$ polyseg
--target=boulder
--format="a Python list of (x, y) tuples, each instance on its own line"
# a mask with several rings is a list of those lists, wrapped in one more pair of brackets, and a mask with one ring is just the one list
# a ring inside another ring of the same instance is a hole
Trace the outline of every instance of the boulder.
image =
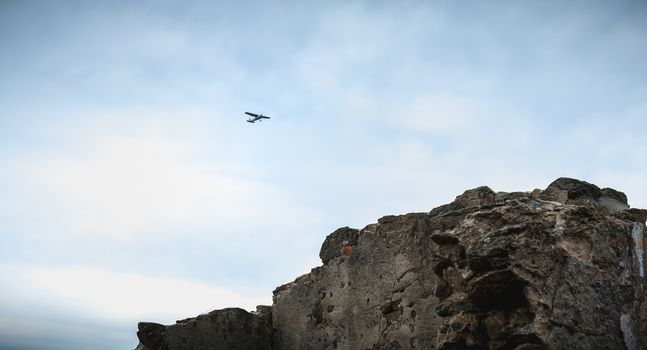
[(562, 177), (552, 182), (543, 192), (540, 198), (545, 200), (558, 202), (563, 204), (592, 202), (596, 202), (601, 194), (600, 188), (587, 182), (570, 178)]
[(334, 258), (342, 255), (342, 250), (345, 243), (351, 246), (357, 245), (359, 231), (356, 229), (352, 229), (348, 227), (343, 227), (338, 229), (326, 237), (320, 251), (319, 256), (324, 264)]

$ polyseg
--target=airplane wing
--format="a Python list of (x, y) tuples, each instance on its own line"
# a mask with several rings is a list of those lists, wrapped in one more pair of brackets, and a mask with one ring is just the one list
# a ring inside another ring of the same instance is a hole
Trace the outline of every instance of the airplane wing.
[(269, 119), (271, 118), (267, 116), (262, 116), (261, 114), (260, 118)]
[(259, 115), (253, 113), (247, 112), (244, 113), (246, 114), (254, 117), (258, 117)]

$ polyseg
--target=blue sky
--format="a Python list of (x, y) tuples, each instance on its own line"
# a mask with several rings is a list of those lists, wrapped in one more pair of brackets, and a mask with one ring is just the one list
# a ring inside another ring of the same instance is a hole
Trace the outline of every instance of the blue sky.
[[(0, 349), (127, 349), (136, 346), (136, 322), (142, 320), (169, 323), (217, 308), (239, 306), (252, 310), (256, 304), (271, 304), (271, 290), (319, 265), (318, 249), (326, 234), (341, 226), (363, 227), (383, 215), (425, 211), (453, 199), (465, 189), (483, 185), (504, 191), (542, 189), (559, 176), (574, 177), (627, 192), (631, 206), (647, 208), (647, 142), (643, 128), (647, 115), (647, 5), (640, 1), (486, 1), (405, 1), (247, 2), (189, 1), (8, 1), (0, 4)], [(271, 115), (270, 122), (246, 124), (244, 110)]]

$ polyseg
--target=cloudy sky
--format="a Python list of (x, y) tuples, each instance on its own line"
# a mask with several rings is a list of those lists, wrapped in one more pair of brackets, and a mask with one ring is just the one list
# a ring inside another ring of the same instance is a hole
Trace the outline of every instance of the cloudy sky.
[[(542, 189), (559, 176), (571, 176), (626, 192), (632, 206), (647, 208), (647, 141), (644, 128), (647, 115), (647, 6), (644, 1), (279, 1), (32, 1), (0, 0), (0, 349), (132, 349), (136, 344), (136, 324), (142, 320), (169, 323), (218, 308), (239, 306), (252, 311), (258, 304), (271, 304), (272, 290), (319, 265), (318, 250), (325, 236), (340, 226), (363, 227), (383, 215), (426, 211), (447, 202), (466, 189), (482, 185), (504, 191)], [(273, 118), (258, 124), (246, 124), (244, 111), (260, 112)]]

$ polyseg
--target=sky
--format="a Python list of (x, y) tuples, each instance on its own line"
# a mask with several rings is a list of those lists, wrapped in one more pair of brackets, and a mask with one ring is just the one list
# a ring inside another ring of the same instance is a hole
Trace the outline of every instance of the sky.
[[(258, 304), (271, 304), (272, 290), (319, 266), (318, 250), (326, 235), (343, 226), (361, 228), (386, 215), (423, 212), (450, 201), (464, 190), (486, 184), (496, 191), (527, 191), (543, 187), (563, 175), (625, 192), (632, 207), (647, 208), (647, 142), (644, 129), (647, 112), (647, 5), (644, 1), (230, 1), (0, 1), (0, 349), (134, 349), (138, 321), (169, 323), (220, 308), (237, 306), (252, 311)], [(273, 118), (256, 124), (246, 123), (245, 110)]]

